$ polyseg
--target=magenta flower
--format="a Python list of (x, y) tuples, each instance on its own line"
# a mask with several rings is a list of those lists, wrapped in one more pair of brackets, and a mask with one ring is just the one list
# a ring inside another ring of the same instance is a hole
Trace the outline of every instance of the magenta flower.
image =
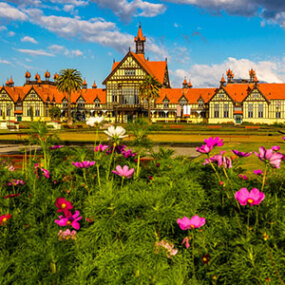
[(236, 155), (240, 157), (247, 157), (251, 155), (253, 153), (251, 152), (241, 152), (237, 150), (232, 150), (232, 152)]
[(119, 165), (117, 165), (116, 168), (117, 171), (113, 171), (115, 170), (111, 171), (121, 177), (124, 177), (130, 179), (132, 176), (134, 172), (134, 168), (129, 169), (127, 165), (126, 165), (122, 167)]
[(68, 229), (64, 231), (60, 230), (58, 233), (59, 241), (72, 239), (72, 240), (76, 239), (76, 233), (78, 233), (74, 230), (70, 231), (70, 229)]
[(201, 147), (197, 147), (196, 150), (198, 152), (206, 154), (210, 153), (213, 148), (214, 147), (210, 145), (210, 146), (206, 144), (207, 145), (202, 145)]
[(6, 199), (20, 196), (20, 193), (16, 193), (18, 194), (12, 194), (5, 196), (4, 195), (4, 199)]
[(50, 177), (50, 173), (47, 169), (41, 168), (41, 169), (43, 176), (47, 178), (48, 180)]
[(205, 223), (205, 218), (194, 215), (190, 220), (189, 218), (185, 216), (181, 219), (177, 219), (177, 222), (180, 228), (183, 230), (198, 228), (202, 227)]
[(124, 148), (121, 153), (122, 153), (122, 155), (126, 158), (132, 157), (136, 156), (136, 152), (132, 152), (130, 149), (126, 149)]
[(271, 149), (266, 150), (264, 147), (260, 147), (259, 149), (259, 153), (255, 152), (255, 153), (261, 161), (264, 161), (269, 163), (272, 167), (276, 168), (280, 168), (280, 164), (282, 159), (283, 159), (283, 154), (276, 152), (275, 152)]
[(210, 138), (204, 140), (204, 141), (206, 144), (206, 145), (214, 147), (217, 146), (219, 147), (224, 145), (223, 140), (223, 139), (218, 138), (220, 137), (216, 137), (213, 139), (212, 137), (208, 137)]
[(285, 140), (285, 137), (281, 138), (284, 140)]
[(258, 169), (257, 170), (253, 170), (253, 173), (257, 175), (262, 175), (263, 174), (262, 170)]
[(204, 163), (203, 164), (205, 165), (210, 163), (210, 160), (213, 163), (217, 163), (219, 167), (230, 168), (232, 168), (232, 162), (230, 157), (225, 157), (224, 154), (226, 152), (222, 151), (221, 151), (219, 155), (218, 154), (213, 156), (214, 157), (210, 157), (210, 159), (206, 159)]
[(242, 180), (248, 180), (248, 177), (245, 175), (239, 174), (238, 177)]
[(64, 145), (54, 145), (50, 147), (50, 151), (51, 150), (59, 149), (64, 147)]
[(76, 209), (75, 214), (67, 216), (68, 217), (63, 216), (59, 216), (59, 220), (55, 220), (55, 224), (56, 223), (60, 226), (72, 226), (74, 229), (79, 230), (80, 228), (80, 224), (77, 222), (82, 219), (81, 215), (79, 218), (79, 214), (80, 214), (78, 210), (77, 211)]
[(85, 161), (81, 162), (72, 162), (72, 164), (76, 167), (81, 169), (86, 168), (88, 168), (94, 165), (95, 163), (95, 161)]
[(25, 185), (25, 182), (24, 181), (20, 179), (21, 180), (17, 179), (18, 180), (15, 179), (11, 179), (13, 180), (7, 183), (8, 186), (12, 186)]
[(71, 202), (66, 200), (64, 199), (66, 198), (57, 198), (55, 204), (56, 207), (58, 208), (57, 213), (63, 212), (65, 216), (69, 216), (70, 214), (70, 210), (73, 209), (73, 206)]
[(0, 227), (2, 224), (6, 225), (6, 222), (13, 216), (11, 214), (8, 214), (0, 216)]
[(280, 146), (273, 146), (272, 149), (274, 151), (279, 151), (280, 150)]
[(182, 246), (185, 242), (185, 247), (188, 249), (190, 247), (189, 238), (190, 237), (185, 237), (182, 242)]
[(250, 192), (245, 188), (241, 188), (240, 190), (235, 193), (235, 197), (242, 206), (248, 205), (247, 204), (247, 202), (251, 206), (260, 204), (264, 199), (265, 198), (265, 194), (264, 193), (259, 191), (257, 188), (253, 188)]
[(104, 144), (105, 145), (99, 144), (99, 146), (96, 146), (94, 149), (95, 152), (103, 152), (109, 148), (109, 146)]

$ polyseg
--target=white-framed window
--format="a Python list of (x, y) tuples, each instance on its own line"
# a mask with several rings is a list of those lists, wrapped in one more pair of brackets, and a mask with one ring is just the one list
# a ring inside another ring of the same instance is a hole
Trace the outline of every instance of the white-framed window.
[(40, 115), (40, 109), (37, 107), (35, 110), (35, 117), (39, 117)]
[(168, 100), (164, 100), (163, 105), (164, 103), (164, 108), (169, 108), (169, 101)]
[(100, 108), (100, 103), (99, 99), (96, 99), (95, 102), (95, 108)]
[(204, 103), (201, 99), (198, 103), (198, 108), (203, 108), (204, 107)]
[(112, 102), (117, 102), (117, 91), (116, 90), (112, 90)]
[(248, 118), (253, 118), (253, 104), (248, 104)]
[(219, 104), (214, 104), (214, 118), (219, 118)]
[(229, 104), (224, 104), (224, 118), (229, 118)]
[(259, 104), (258, 107), (258, 118), (263, 118), (263, 104)]
[(135, 72), (136, 74), (135, 69), (125, 69), (125, 76), (135, 76), (136, 75)]
[(276, 113), (276, 118), (279, 119), (281, 118), (281, 113), (282, 112), (278, 111)]
[(218, 98), (224, 98), (225, 97), (223, 93), (219, 93)]

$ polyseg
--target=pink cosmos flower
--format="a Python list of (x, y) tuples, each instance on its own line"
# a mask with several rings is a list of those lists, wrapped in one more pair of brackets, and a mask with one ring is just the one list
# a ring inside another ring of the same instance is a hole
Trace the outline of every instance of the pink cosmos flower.
[(285, 137), (281, 138), (284, 140), (285, 140)]
[(72, 164), (76, 167), (81, 169), (84, 168), (88, 168), (94, 165), (95, 163), (95, 161), (85, 161), (81, 162), (72, 162)]
[(23, 185), (26, 183), (24, 181), (20, 179), (19, 181), (19, 179), (15, 180), (17, 179), (12, 179), (12, 181), (8, 182), (7, 185), (10, 186), (14, 186)]
[(177, 249), (174, 249), (174, 244), (169, 242), (165, 240), (160, 241), (162, 242), (156, 242), (155, 244), (156, 248), (162, 247), (163, 248), (167, 250), (167, 257), (170, 258), (170, 257), (175, 255), (179, 252), (178, 251)]
[(272, 149), (274, 151), (279, 151), (280, 150), (280, 146), (273, 146)]
[(42, 175), (48, 179), (50, 178), (50, 173), (47, 169), (41, 168), (42, 174)]
[(126, 165), (122, 167), (119, 165), (116, 166), (116, 171), (113, 170), (112, 172), (116, 174), (121, 177), (124, 177), (130, 179), (132, 176), (134, 172), (134, 168), (129, 169), (127, 165)]
[(59, 149), (64, 147), (64, 145), (53, 145), (55, 146), (51, 146), (50, 149), (51, 150)]
[(103, 152), (109, 148), (109, 146), (104, 144), (103, 145), (101, 144), (100, 143), (98, 147), (97, 145), (94, 149), (95, 152)]
[(126, 158), (132, 157), (136, 156), (136, 152), (132, 152), (130, 149), (126, 149), (124, 148), (121, 153), (122, 153), (122, 155)]
[(185, 216), (181, 219), (177, 219), (177, 222), (180, 227), (182, 230), (186, 230), (191, 229), (198, 228), (202, 227), (205, 223), (205, 218), (194, 215), (190, 220), (189, 218)]
[(262, 170), (258, 169), (257, 170), (253, 170), (253, 173), (257, 175), (262, 175), (263, 174)]
[(57, 198), (55, 204), (56, 207), (58, 208), (57, 213), (63, 212), (65, 216), (69, 216), (70, 214), (70, 210), (73, 209), (73, 206), (71, 202), (66, 200), (65, 199), (65, 198), (60, 197), (62, 198)]
[(78, 233), (74, 230), (70, 231), (70, 229), (68, 229), (64, 231), (60, 230), (58, 233), (59, 241), (72, 239), (72, 240), (76, 239), (76, 234)]
[(11, 214), (8, 214), (0, 216), (0, 227), (3, 223), (5, 226), (6, 222), (13, 216)]
[(248, 180), (248, 177), (245, 175), (239, 174), (238, 177), (242, 180)]
[(250, 192), (246, 189), (248, 188), (241, 188), (240, 190), (235, 193), (235, 197), (242, 206), (248, 205), (247, 204), (247, 202), (251, 206), (260, 204), (264, 199), (265, 198), (265, 194), (264, 193), (259, 191), (257, 188), (253, 188)]
[(206, 154), (210, 153), (213, 148), (213, 146), (205, 144), (205, 145), (200, 146), (202, 147), (197, 147), (196, 150), (198, 152)]
[(6, 199), (20, 196), (20, 193), (16, 193), (18, 194), (12, 194), (5, 196), (4, 195), (4, 199)]
[(188, 249), (190, 247), (189, 238), (190, 237), (185, 237), (182, 242), (182, 246), (185, 242), (185, 247)]
[(204, 140), (204, 141), (206, 144), (206, 145), (214, 147), (217, 146), (219, 147), (224, 145), (223, 140), (223, 139), (218, 138), (220, 137), (216, 137), (213, 139), (212, 137), (208, 137), (210, 138)]
[(220, 154), (215, 155), (209, 159), (206, 159), (204, 163), (203, 164), (205, 165), (210, 163), (210, 160), (213, 163), (217, 163), (219, 167), (230, 168), (232, 168), (232, 162), (230, 157), (225, 157), (224, 154), (226, 152), (222, 151), (221, 150)]
[(255, 153), (261, 161), (269, 162), (272, 167), (275, 168), (280, 168), (280, 164), (283, 157), (283, 154), (276, 152), (275, 152), (271, 149), (266, 150), (264, 147), (260, 147), (259, 149), (259, 153), (255, 152)]
[(251, 155), (253, 153), (251, 152), (241, 152), (237, 150), (232, 150), (232, 152), (236, 155), (240, 157), (247, 157)]
[(62, 216), (59, 216), (59, 220), (55, 220), (55, 224), (56, 223), (60, 226), (72, 226), (74, 229), (79, 230), (80, 228), (80, 224), (77, 222), (82, 219), (82, 216), (79, 217), (79, 213), (80, 214), (78, 210), (77, 211), (76, 209), (75, 214), (71, 215), (70, 213), (70, 215), (66, 217)]

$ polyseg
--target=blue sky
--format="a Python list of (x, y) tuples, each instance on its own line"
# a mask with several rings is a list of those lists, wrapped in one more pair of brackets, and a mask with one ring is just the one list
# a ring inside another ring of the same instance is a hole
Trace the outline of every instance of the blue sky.
[(0, 85), (12, 76), (16, 85), (22, 85), (25, 80), (24, 75), (27, 69), (34, 76), (38, 71), (42, 78), (47, 69), (52, 74), (68, 67), (79, 69), (90, 87), (95, 79), (98, 86), (102, 88), (102, 82), (111, 70), (113, 59), (119, 60), (123, 58), (129, 47), (134, 48), (133, 38), (136, 34), (140, 22), (147, 38), (146, 55), (152, 60), (163, 60), (167, 57), (172, 87), (180, 87), (185, 76), (192, 81), (194, 87), (216, 86), (227, 68), (232, 68), (236, 77), (247, 78), (249, 68), (255, 68), (259, 80), (270, 82), (285, 82), (285, 1), (281, 0), (151, 0), (14, 0), (0, 1)]

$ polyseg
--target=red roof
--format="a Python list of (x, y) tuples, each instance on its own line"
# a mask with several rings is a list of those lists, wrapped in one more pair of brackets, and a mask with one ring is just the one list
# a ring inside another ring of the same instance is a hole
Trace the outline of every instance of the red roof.
[(15, 109), (14, 114), (22, 114), (24, 112), (21, 110), (16, 110)]
[(257, 84), (257, 87), (265, 97), (269, 100), (285, 100), (285, 83), (274, 83), (270, 84), (264, 83), (261, 83)]

